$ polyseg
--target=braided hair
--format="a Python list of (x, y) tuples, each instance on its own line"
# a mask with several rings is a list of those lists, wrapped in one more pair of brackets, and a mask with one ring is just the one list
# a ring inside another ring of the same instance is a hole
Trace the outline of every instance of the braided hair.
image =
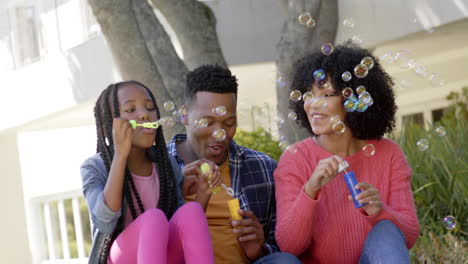
[[(155, 107), (158, 116), (160, 116), (160, 112), (157, 106), (156, 101), (151, 91), (144, 85), (136, 81), (125, 81), (109, 85), (101, 94), (98, 99), (94, 108), (94, 114), (96, 122), (97, 136), (97, 151), (103, 160), (107, 170), (109, 172), (114, 154), (114, 146), (112, 134), (113, 119), (120, 116), (120, 112), (118, 100), (118, 92), (119, 88), (132, 84), (141, 86), (147, 91)], [(169, 158), (164, 138), (162, 127), (157, 128), (155, 140), (156, 145), (146, 149), (146, 155), (148, 159), (157, 164), (158, 173), (160, 185), (160, 196), (158, 206), (165, 214), (169, 220), (177, 208), (177, 195), (175, 177)], [(145, 211), (143, 204), (134, 183), (127, 165), (126, 167), (124, 177), (122, 201), (122, 205), (128, 204), (133, 220), (137, 218), (137, 208), (140, 214)], [(115, 229), (111, 235), (105, 237), (100, 249), (100, 263), (107, 263), (107, 259), (110, 247), (113, 241), (124, 230), (124, 217), (121, 216)], [(132, 196), (136, 199), (137, 205), (134, 204)]]

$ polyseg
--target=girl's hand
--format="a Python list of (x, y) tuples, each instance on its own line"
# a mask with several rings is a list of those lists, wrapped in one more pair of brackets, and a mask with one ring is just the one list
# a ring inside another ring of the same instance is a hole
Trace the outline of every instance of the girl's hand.
[[(381, 212), (383, 204), (378, 190), (370, 184), (363, 182), (361, 182), (356, 185), (355, 189), (359, 189), (363, 192), (356, 196), (356, 200), (361, 204), (363, 204), (368, 203), (362, 207), (363, 211), (364, 209), (368, 215), (373, 215), (378, 214)], [(352, 200), (351, 196), (347, 197)]]
[(335, 155), (321, 160), (320, 160), (311, 176), (305, 185), (305, 191), (311, 198), (315, 199), (317, 192), (324, 186), (334, 179), (338, 172), (339, 164), (345, 162), (339, 155)]
[(114, 118), (112, 132), (114, 144), (114, 152), (122, 157), (127, 158), (129, 154), (131, 148), (132, 142), (133, 129), (128, 121), (128, 120), (120, 118)]

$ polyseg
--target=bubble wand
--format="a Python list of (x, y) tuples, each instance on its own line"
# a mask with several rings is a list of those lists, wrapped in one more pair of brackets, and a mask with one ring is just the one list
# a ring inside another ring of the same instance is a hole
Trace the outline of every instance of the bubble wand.
[(148, 128), (156, 129), (160, 126), (159, 121), (151, 122), (146, 122), (139, 124), (138, 122), (137, 124), (135, 120), (130, 120), (129, 122), (134, 130), (136, 127), (141, 126), (139, 127)]
[[(241, 220), (243, 216), (240, 216), (238, 212), (240, 209), (240, 204), (238, 199), (233, 197), (235, 194), (233, 189), (231, 187), (227, 187), (225, 184), (221, 184), (221, 188), (222, 186), (226, 191), (228, 195), (234, 198), (235, 199), (228, 200), (227, 202), (231, 217), (232, 220)], [(210, 167), (207, 163), (203, 163), (200, 167), (202, 171), (202, 173), (209, 173), (208, 180), (210, 179), (212, 175), (210, 172)], [(217, 194), (220, 190), (220, 187), (211, 188), (213, 194)]]

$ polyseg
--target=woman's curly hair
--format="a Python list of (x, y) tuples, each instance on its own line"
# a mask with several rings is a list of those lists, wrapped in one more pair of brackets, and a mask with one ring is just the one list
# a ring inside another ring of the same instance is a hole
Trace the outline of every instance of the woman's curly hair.
[[(290, 91), (298, 90), (304, 93), (310, 90), (315, 82), (313, 74), (316, 69), (323, 69), (334, 90), (341, 94), (342, 90), (347, 87), (351, 87), (356, 95), (356, 87), (363, 85), (372, 97), (374, 103), (365, 112), (347, 112), (344, 122), (351, 131), (354, 137), (360, 139), (381, 139), (385, 133), (392, 131), (395, 125), (395, 115), (397, 108), (394, 93), (392, 88), (394, 84), (392, 79), (383, 69), (378, 60), (369, 51), (358, 46), (350, 42), (347, 42), (336, 47), (331, 55), (327, 56), (318, 51), (310, 54), (297, 61), (290, 75), (291, 81)], [(301, 100), (297, 102), (290, 101), (290, 108), (294, 110), (297, 114), (297, 122), (314, 134), (309, 123), (307, 116), (304, 110), (304, 102)], [(374, 65), (365, 78), (359, 78), (354, 75), (354, 67), (360, 63), (365, 56), (371, 57), (374, 61)], [(353, 78), (348, 82), (342, 80), (342, 73), (348, 71), (353, 74)]]

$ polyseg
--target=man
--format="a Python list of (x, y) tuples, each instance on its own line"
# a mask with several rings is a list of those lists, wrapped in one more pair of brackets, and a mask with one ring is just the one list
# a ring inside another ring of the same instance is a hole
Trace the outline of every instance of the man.
[[(237, 126), (237, 80), (228, 69), (212, 65), (204, 65), (188, 73), (185, 97), (185, 111), (181, 115), (182, 123), (186, 126), (187, 135), (181, 134), (175, 135), (168, 146), (169, 154), (174, 156), (186, 177), (184, 187), (186, 194), (188, 189), (193, 189), (187, 193), (193, 193), (197, 185), (197, 179), (202, 181), (200, 166), (204, 159), (209, 160), (221, 176), (223, 183), (228, 187), (232, 187), (235, 192), (234, 196), (239, 199), (241, 209), (239, 213), (244, 219), (231, 222), (227, 201), (233, 199), (223, 188), (218, 192), (210, 192), (204, 204), (214, 248), (216, 263), (292, 263), (300, 263), (296, 257), (286, 253), (280, 253), (274, 238), (276, 215), (273, 173), (277, 163), (265, 154), (237, 145), (232, 139), (235, 134)], [(194, 201), (194, 196), (185, 196), (186, 201)], [(187, 177), (187, 175), (199, 175), (196, 177)]]

